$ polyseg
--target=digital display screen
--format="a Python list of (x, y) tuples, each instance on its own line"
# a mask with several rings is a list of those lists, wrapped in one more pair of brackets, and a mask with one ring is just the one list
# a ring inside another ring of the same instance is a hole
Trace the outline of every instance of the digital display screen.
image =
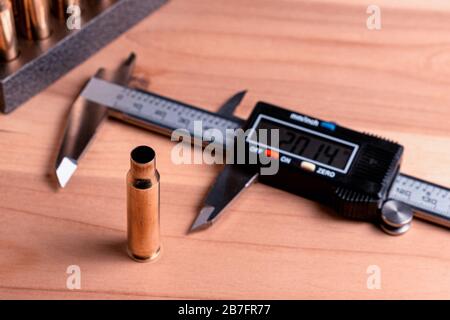
[[(249, 136), (248, 141), (256, 144), (262, 146), (261, 141), (258, 141), (258, 130), (263, 129), (269, 130), (267, 134), (267, 143), (266, 147), (273, 149), (288, 156), (313, 163), (341, 172), (346, 173), (357, 150), (358, 146), (352, 143), (305, 128), (267, 116), (260, 116), (255, 124), (253, 133)], [(270, 130), (279, 129), (279, 147), (274, 149), (274, 144), (270, 141), (271, 137)]]

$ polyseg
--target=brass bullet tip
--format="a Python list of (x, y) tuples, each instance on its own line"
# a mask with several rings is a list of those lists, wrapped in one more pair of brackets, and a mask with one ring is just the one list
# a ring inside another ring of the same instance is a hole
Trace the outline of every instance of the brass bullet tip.
[(52, 0), (51, 3), (51, 10), (54, 16), (59, 19), (63, 21), (67, 19), (69, 15), (68, 16), (67, 10), (70, 6), (75, 5), (79, 6), (81, 5), (80, 0)]
[(24, 37), (29, 40), (43, 40), (51, 36), (50, 16), (49, 18), (50, 10), (48, 0), (16, 0), (14, 2), (15, 10), (17, 11), (19, 30)]
[(17, 38), (14, 20), (14, 15), (12, 6), (10, 0), (1, 0), (0, 3), (0, 56), (1, 60), (6, 61), (10, 61), (16, 58), (19, 54)]

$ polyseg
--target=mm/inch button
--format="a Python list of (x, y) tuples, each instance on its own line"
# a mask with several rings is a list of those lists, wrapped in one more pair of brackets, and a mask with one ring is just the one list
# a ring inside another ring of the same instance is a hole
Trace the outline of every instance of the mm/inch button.
[(336, 129), (336, 125), (337, 127), (336, 123), (332, 122), (321, 122), (320, 126), (325, 129), (332, 131), (335, 131)]

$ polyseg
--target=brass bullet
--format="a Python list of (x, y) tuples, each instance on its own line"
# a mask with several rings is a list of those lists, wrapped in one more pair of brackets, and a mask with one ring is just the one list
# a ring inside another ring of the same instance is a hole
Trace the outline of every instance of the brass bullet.
[(68, 16), (69, 16), (66, 9), (72, 5), (76, 5), (80, 6), (80, 0), (52, 0), (52, 2), (51, 9), (55, 17), (56, 17), (61, 20), (66, 20)]
[(15, 27), (14, 18), (13, 8), (10, 0), (0, 0), (0, 56), (3, 61), (8, 61), (12, 60), (17, 57), (19, 53), (18, 46), (16, 31)]
[(145, 146), (141, 146), (134, 149), (131, 153), (131, 166), (127, 176), (127, 220), (128, 254), (134, 260), (140, 262), (148, 262), (153, 261), (159, 257), (161, 251), (160, 232), (160, 211), (159, 198), (160, 200), (159, 174), (156, 168), (156, 156), (155, 152), (152, 148)]
[(28, 40), (40, 40), (48, 38), (51, 34), (51, 30), (49, 12), (49, 0), (16, 0), (14, 2), (17, 12), (19, 29), (21, 34)]
[(116, 2), (118, 1), (116, 0), (99, 0), (94, 3), (94, 7), (98, 9), (99, 11), (103, 11), (107, 9), (109, 7)]

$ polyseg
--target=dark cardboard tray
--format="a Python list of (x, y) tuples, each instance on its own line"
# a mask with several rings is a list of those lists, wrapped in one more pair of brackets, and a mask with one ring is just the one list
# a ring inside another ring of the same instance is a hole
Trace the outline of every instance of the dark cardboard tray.
[(169, 0), (113, 0), (107, 8), (102, 10), (91, 7), (83, 8), (83, 22), (81, 30), (69, 31), (64, 22), (52, 18), (53, 32), (50, 38), (37, 42), (19, 39), (20, 55), (16, 60), (6, 63), (0, 63), (0, 112), (9, 113), (32, 97), (40, 92), (69, 71), (84, 61), (107, 44), (168, 1)]

